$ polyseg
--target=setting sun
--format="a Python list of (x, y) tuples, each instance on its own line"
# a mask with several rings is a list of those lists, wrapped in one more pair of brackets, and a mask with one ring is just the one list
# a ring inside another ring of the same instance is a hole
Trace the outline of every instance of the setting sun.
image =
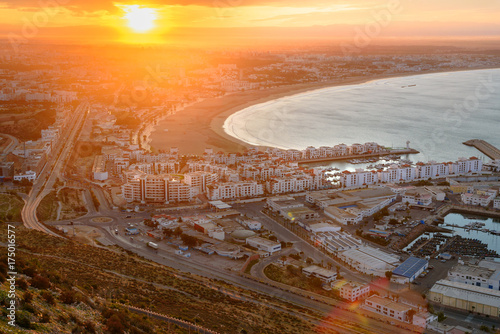
[(131, 5), (124, 8), (126, 13), (124, 17), (128, 22), (128, 26), (136, 32), (140, 33), (144, 33), (154, 28), (155, 26), (154, 22), (157, 18), (156, 14), (156, 10), (151, 8), (142, 8), (138, 5)]

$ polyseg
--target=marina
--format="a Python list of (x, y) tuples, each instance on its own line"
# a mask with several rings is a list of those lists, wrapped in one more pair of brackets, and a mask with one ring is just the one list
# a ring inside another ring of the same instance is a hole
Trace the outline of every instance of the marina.
[(446, 216), (443, 223), (439, 226), (445, 227), (444, 232), (425, 232), (403, 249), (403, 250), (415, 256), (427, 257), (428, 258), (435, 257), (442, 253), (448, 253), (459, 256), (469, 256), (481, 258), (488, 257), (499, 257), (500, 249), (500, 220), (496, 218), (490, 218), (452, 213)]

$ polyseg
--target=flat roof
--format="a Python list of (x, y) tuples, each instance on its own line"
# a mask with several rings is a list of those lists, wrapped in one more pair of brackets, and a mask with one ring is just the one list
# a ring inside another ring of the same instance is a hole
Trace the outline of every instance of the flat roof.
[(374, 295), (366, 299), (380, 305), (388, 308), (398, 312), (403, 312), (408, 311), (412, 309), (411, 307), (405, 304), (399, 303), (387, 298), (380, 297), (376, 295)]
[(261, 237), (255, 236), (256, 237), (252, 237), (245, 239), (248, 241), (253, 241), (260, 244), (272, 247), (275, 246), (281, 245), (280, 243), (267, 239)]
[(460, 264), (450, 270), (450, 272), (456, 272), (461, 274), (479, 277), (484, 278), (490, 278), (495, 272), (494, 270), (482, 267), (463, 265), (460, 265)]
[(310, 209), (311, 208), (303, 207), (297, 207), (293, 208), (285, 209), (283, 210), (289, 213), (307, 213), (312, 212), (312, 213), (316, 212)]
[(478, 303), (494, 307), (499, 307), (500, 303), (500, 291), (461, 283), (444, 280), (438, 280), (429, 291), (445, 295), (446, 296)]
[(414, 257), (410, 257), (406, 260), (393, 271), (393, 274), (400, 276), (411, 278), (412, 277), (420, 270), (426, 265), (429, 264), (427, 260)]
[(217, 208), (218, 209), (228, 209), (232, 207), (230, 205), (219, 200), (215, 201), (209, 201), (209, 204)]
[(303, 271), (311, 273), (314, 273), (324, 277), (331, 277), (336, 276), (336, 272), (334, 272), (330, 270), (325, 269), (315, 265), (311, 265), (311, 266), (304, 268), (303, 267)]

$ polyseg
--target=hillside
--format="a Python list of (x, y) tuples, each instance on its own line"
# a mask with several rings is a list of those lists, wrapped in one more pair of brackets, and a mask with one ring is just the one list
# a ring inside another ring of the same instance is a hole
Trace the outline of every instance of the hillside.
[[(276, 333), (276, 327), (282, 333), (309, 333), (315, 331), (311, 323), (281, 310), (292, 307), (269, 297), (240, 289), (221, 282), (179, 272), (117, 249), (112, 250), (84, 245), (66, 239), (51, 237), (37, 231), (29, 230), (19, 226), (16, 230), (16, 256), (19, 286), (17, 296), (20, 312), (18, 319), (27, 319), (38, 333), (69, 333), (73, 332), (88, 333), (162, 333), (158, 322), (152, 321), (143, 316), (134, 315), (113, 304), (117, 302), (143, 308), (191, 322), (221, 333)], [(234, 299), (219, 290), (231, 290), (233, 294), (243, 294), (258, 299), (259, 303)], [(8, 286), (5, 280), (6, 268), (2, 268), (2, 287), (1, 302), (5, 305)], [(6, 243), (6, 226), (2, 226), (0, 242)], [(119, 323), (124, 327), (111, 330), (112, 323)], [(5, 310), (0, 327), (6, 329)], [(55, 305), (47, 301), (49, 295), (53, 296)], [(7, 254), (6, 248), (2, 247), (2, 254)], [(180, 333), (185, 329), (176, 328)], [(28, 302), (30, 293), (33, 298)]]

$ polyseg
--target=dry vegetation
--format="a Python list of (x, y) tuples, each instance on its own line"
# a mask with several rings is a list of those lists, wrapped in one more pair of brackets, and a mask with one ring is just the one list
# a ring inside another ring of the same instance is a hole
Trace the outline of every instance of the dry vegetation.
[(24, 205), (23, 201), (17, 194), (2, 193), (0, 196), (0, 221), (11, 222), (21, 222), (21, 212)]
[(302, 289), (314, 292), (331, 298), (340, 299), (338, 292), (334, 290), (330, 291), (325, 290), (322, 288), (323, 282), (318, 278), (313, 277), (309, 278), (302, 273), (301, 268), (299, 268), (289, 265), (286, 267), (282, 267), (272, 264), (264, 268), (264, 273), (269, 279), (285, 284)]
[[(233, 299), (218, 291), (218, 287), (232, 288), (237, 294), (246, 292), (221, 282), (185, 275), (167, 267), (161, 266), (136, 256), (118, 250), (112, 251), (80, 244), (73, 241), (50, 237), (42, 233), (18, 227), (17, 234), (18, 254), (30, 259), (28, 262), (38, 270), (45, 272), (52, 283), (69, 282), (94, 298), (98, 296), (119, 301), (125, 304), (151, 309), (161, 313), (187, 320), (222, 333), (276, 333), (278, 328), (280, 333), (309, 333), (313, 330), (311, 324), (287, 313), (266, 306), (272, 303), (280, 303), (269, 297), (247, 292), (245, 293), (261, 300), (261, 304), (257, 304)], [(3, 239), (7, 233), (1, 233)], [(282, 308), (290, 305), (281, 304)]]
[(53, 221), (57, 220), (59, 204), (61, 205), (60, 220), (76, 218), (86, 214), (87, 210), (84, 204), (81, 191), (73, 188), (62, 188), (56, 195), (56, 191), (52, 191), (42, 199), (37, 209), (37, 217), (42, 221)]

